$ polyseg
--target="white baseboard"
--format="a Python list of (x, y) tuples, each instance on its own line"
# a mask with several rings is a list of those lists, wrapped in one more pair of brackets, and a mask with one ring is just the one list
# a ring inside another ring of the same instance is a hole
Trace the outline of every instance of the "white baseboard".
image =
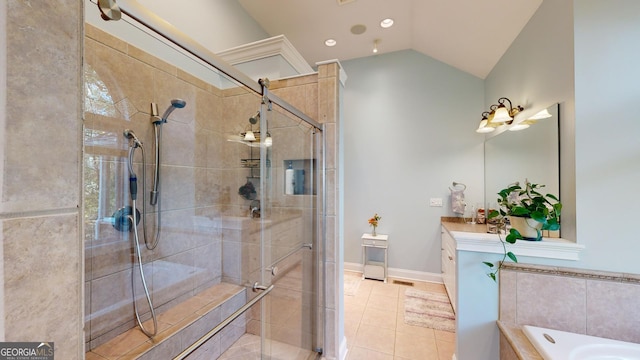
[(345, 335), (342, 340), (340, 346), (339, 353), (339, 357), (337, 357), (341, 360), (345, 360), (347, 357), (348, 350), (347, 345), (347, 339)]
[[(439, 283), (443, 283), (442, 277), (440, 273), (431, 273), (411, 270), (396, 268), (388, 268), (388, 276), (399, 279), (419, 281)], [(344, 270), (347, 271), (363, 273), (363, 265), (359, 263), (344, 262)]]

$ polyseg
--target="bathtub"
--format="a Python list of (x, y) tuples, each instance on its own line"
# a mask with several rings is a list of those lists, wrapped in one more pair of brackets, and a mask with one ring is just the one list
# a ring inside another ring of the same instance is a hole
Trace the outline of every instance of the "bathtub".
[(596, 337), (525, 325), (523, 328), (525, 334), (544, 360), (640, 360), (640, 344), (633, 343), (614, 340)]

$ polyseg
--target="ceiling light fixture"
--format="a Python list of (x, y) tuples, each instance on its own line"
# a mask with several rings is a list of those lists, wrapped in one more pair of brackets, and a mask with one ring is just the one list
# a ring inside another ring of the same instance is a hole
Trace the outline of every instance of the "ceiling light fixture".
[(380, 41), (379, 39), (375, 39), (373, 43), (373, 53), (377, 53), (378, 52), (378, 48), (377, 46)]
[(330, 39), (332, 38), (325, 40), (325, 45), (329, 47), (332, 47), (336, 45), (337, 43), (338, 42), (334, 39)]
[(385, 18), (380, 22), (380, 26), (383, 28), (387, 28), (391, 27), (394, 24), (394, 20), (390, 18)]

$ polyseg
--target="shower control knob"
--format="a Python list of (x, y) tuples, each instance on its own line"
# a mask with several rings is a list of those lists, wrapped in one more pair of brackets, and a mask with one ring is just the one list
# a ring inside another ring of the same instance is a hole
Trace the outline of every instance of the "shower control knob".
[(271, 269), (271, 273), (274, 277), (275, 276), (277, 275), (279, 270), (277, 266), (273, 266)]

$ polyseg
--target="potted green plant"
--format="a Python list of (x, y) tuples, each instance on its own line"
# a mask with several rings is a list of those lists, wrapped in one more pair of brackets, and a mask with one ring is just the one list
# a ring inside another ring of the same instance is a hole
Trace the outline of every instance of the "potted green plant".
[(518, 182), (498, 192), (498, 200), (499, 210), (490, 210), (487, 218), (497, 223), (499, 235), (502, 229), (506, 229), (506, 220), (510, 222), (511, 227), (504, 240), (498, 235), (504, 250), (504, 256), (497, 268), (491, 262), (482, 262), (493, 271), (487, 275), (495, 281), (503, 262), (509, 257), (512, 261), (517, 262), (517, 257), (511, 252), (506, 250), (505, 242), (513, 244), (518, 240), (529, 240), (538, 241), (542, 240), (542, 230), (556, 231), (560, 229), (560, 217), (562, 205), (557, 196), (550, 194), (543, 195), (539, 190), (546, 186), (532, 183), (527, 180), (523, 189)]

